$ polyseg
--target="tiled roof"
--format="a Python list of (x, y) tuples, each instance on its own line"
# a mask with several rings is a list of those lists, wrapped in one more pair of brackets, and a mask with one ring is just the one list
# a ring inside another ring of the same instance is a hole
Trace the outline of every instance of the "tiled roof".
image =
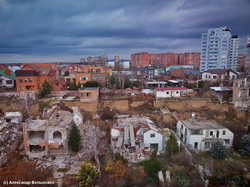
[(177, 90), (175, 91), (182, 90), (187, 90), (187, 88), (183, 87), (169, 87), (165, 88), (155, 88), (156, 91), (174, 91)]
[(186, 74), (200, 75), (201, 75), (200, 71), (191, 69), (182, 69), (185, 73)]
[(13, 80), (16, 80), (16, 74), (12, 71), (10, 71), (10, 75), (6, 74), (5, 75), (5, 70), (0, 70), (0, 75), (4, 76)]
[(23, 69), (25, 70), (16, 70), (15, 72), (17, 77), (18, 76), (38, 76), (39, 75), (37, 71), (33, 70), (27, 70)]
[(59, 83), (63, 85), (64, 85), (68, 84), (62, 79), (57, 79), (53, 81), (52, 81), (51, 85), (52, 84), (57, 81)]
[[(229, 69), (211, 69), (206, 71), (204, 71), (212, 74), (222, 74), (228, 72), (226, 71), (230, 71), (234, 72), (233, 70)], [(237, 72), (235, 72), (235, 73), (236, 73)]]
[(30, 67), (39, 72), (39, 75), (48, 75), (49, 74), (51, 69), (53, 69), (49, 66), (38, 66), (34, 64), (28, 64)]
[(99, 90), (99, 87), (83, 87), (85, 88), (81, 88), (78, 90)]

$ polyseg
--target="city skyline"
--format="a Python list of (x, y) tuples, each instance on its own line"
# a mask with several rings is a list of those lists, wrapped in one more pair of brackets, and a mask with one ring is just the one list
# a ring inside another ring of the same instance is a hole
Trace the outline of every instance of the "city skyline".
[(121, 58), (130, 59), (130, 55), (134, 53), (146, 52), (151, 53), (161, 53), (172, 52), (176, 53), (191, 52), (201, 52), (201, 34), (205, 32), (210, 28), (214, 28), (225, 26), (232, 29), (232, 32), (240, 37), (240, 53), (246, 53), (246, 36), (250, 34), (250, 27), (248, 19), (250, 16), (250, 2), (246, 0), (241, 1), (231, 0), (227, 1), (223, 0), (199, 0), (194, 1), (186, 0), (169, 1), (141, 0), (134, 1), (130, 0), (126, 1), (119, 0), (109, 1), (100, 0), (84, 1), (71, 1), (67, 0), (59, 1), (38, 0), (34, 1), (16, 1), (0, 0), (0, 26), (1, 30), (0, 41), (0, 63), (10, 63), (71, 61), (79, 62), (81, 57), (94, 56), (107, 54), (110, 59), (117, 55)]

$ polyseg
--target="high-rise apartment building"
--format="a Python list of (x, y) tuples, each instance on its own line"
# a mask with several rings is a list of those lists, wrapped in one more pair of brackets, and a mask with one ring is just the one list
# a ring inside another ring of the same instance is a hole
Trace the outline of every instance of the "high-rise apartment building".
[(250, 36), (247, 36), (247, 51), (246, 62), (245, 67), (248, 74), (250, 74)]
[(227, 69), (232, 68), (230, 69), (236, 70), (237, 66), (239, 43), (239, 37), (236, 35), (232, 35), (232, 33), (230, 29), (225, 27), (222, 27), (218, 28), (208, 29), (208, 32), (202, 34), (202, 47), (201, 56), (200, 71), (205, 71), (209, 69)]

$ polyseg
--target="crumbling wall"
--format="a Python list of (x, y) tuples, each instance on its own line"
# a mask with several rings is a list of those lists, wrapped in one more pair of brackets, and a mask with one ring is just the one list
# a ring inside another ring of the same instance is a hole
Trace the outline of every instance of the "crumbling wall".
[(113, 108), (121, 112), (125, 112), (129, 110), (129, 103), (128, 99), (123, 99), (125, 100), (106, 100), (102, 101), (102, 106), (104, 107), (108, 107)]
[(223, 111), (227, 112), (229, 110), (229, 106), (226, 104), (222, 104), (215, 102), (214, 102), (209, 99), (189, 99), (191, 98), (184, 100), (160, 100), (157, 102), (155, 102), (155, 106), (156, 108), (160, 108), (164, 106), (167, 106), (170, 110), (174, 110), (178, 111), (183, 112), (191, 110), (199, 109), (203, 107), (207, 107), (212, 110), (219, 111)]
[(73, 106), (77, 106), (80, 108), (78, 109), (83, 109), (84, 111), (91, 112), (95, 113), (98, 109), (98, 101), (87, 102), (71, 101), (64, 101), (65, 105), (71, 108)]
[[(0, 108), (4, 113), (6, 112), (17, 111), (22, 112), (22, 113), (24, 117), (24, 118), (28, 116), (24, 115), (24, 111), (25, 113), (26, 111), (23, 106), (17, 99), (13, 98), (7, 98), (5, 99), (0, 101)], [(31, 116), (36, 116), (38, 113), (39, 103), (37, 102), (35, 103), (33, 103), (30, 107), (30, 112)]]
[(130, 103), (130, 107), (137, 107), (144, 104), (146, 101), (131, 101)]

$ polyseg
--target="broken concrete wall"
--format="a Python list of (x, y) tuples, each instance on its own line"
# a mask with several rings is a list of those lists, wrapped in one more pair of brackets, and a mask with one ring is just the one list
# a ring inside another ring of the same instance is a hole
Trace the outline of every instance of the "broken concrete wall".
[(98, 108), (98, 101), (88, 102), (71, 101), (65, 101), (65, 103), (64, 101), (65, 105), (71, 108), (73, 106), (78, 106), (81, 111), (81, 109), (88, 112), (93, 112), (93, 113), (97, 112)]
[[(54, 149), (53, 153), (54, 153), (60, 152), (61, 154), (66, 153), (68, 153), (68, 132), (66, 128), (52, 127), (48, 127), (47, 131), (48, 133), (48, 139), (49, 149)], [(50, 153), (52, 153), (52, 152), (53, 151), (49, 150)], [(57, 149), (60, 149), (60, 151), (55, 150)]]

